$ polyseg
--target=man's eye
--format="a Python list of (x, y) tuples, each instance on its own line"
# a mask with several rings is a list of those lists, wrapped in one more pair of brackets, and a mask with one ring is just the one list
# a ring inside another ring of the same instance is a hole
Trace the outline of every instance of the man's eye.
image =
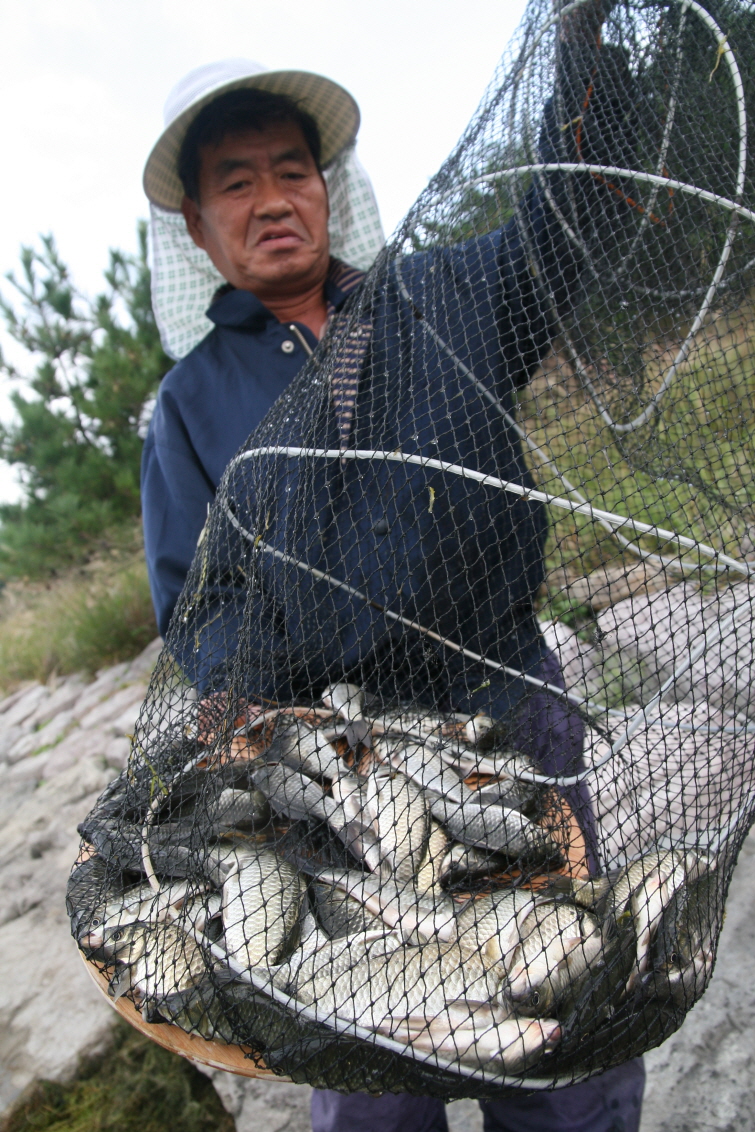
[(240, 191), (247, 187), (248, 183), (249, 182), (241, 180), (243, 181), (238, 181), (226, 186), (224, 192), (231, 192)]

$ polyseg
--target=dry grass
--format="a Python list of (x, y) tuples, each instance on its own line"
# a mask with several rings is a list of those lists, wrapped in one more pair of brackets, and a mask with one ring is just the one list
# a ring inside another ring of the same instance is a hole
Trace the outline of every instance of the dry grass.
[(61, 675), (80, 671), (93, 673), (102, 667), (135, 657), (157, 634), (142, 550), (131, 550), (118, 553), (67, 573), (46, 583), (16, 582), (8, 584), (0, 597), (0, 688), (7, 689), (24, 680), (46, 681), (53, 674)]

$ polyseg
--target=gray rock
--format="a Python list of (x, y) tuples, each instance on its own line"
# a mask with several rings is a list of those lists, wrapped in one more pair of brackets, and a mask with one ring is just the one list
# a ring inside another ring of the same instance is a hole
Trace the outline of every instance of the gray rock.
[(126, 677), (129, 681), (144, 681), (149, 679), (161, 652), (163, 647), (163, 639), (157, 636), (128, 666)]
[(8, 761), (12, 763), (42, 749), (51, 747), (61, 740), (73, 722), (73, 712), (69, 710), (59, 712), (44, 726), (39, 729), (23, 735), (8, 752), (7, 757)]
[(49, 698), (51, 692), (45, 685), (35, 684), (29, 688), (5, 714), (3, 720), (3, 725), (9, 727), (17, 726), (26, 722), (38, 708), (43, 701)]
[(76, 674), (59, 680), (48, 698), (44, 700), (32, 715), (26, 722), (29, 727), (42, 728), (57, 715), (72, 708), (81, 695), (87, 684), (81, 675)]
[(23, 681), (16, 690), (1, 700), (0, 701), (0, 715), (4, 714), (22, 698), (31, 687), (36, 685), (36, 681)]
[(126, 710), (134, 705), (140, 705), (146, 694), (146, 687), (141, 683), (135, 683), (122, 688), (106, 698), (80, 719), (80, 726), (84, 729), (91, 729), (101, 727), (112, 727), (113, 721), (117, 720)]
[(74, 766), (81, 760), (90, 759), (98, 760), (102, 765), (105, 749), (109, 739), (101, 730), (84, 730), (78, 728), (73, 731), (59, 744), (46, 754), (46, 776), (52, 778)]
[(131, 746), (131, 739), (125, 736), (116, 736), (108, 741), (104, 751), (104, 758), (107, 765), (119, 771), (126, 766), (130, 752)]

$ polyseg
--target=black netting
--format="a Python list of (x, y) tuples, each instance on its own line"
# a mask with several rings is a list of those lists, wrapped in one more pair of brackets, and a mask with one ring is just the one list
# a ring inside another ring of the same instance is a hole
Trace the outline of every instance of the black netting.
[(129, 765), (82, 826), (83, 846), (68, 894), (78, 944), (145, 1017), (244, 1048), (296, 1080), (340, 1089), (405, 1090), (446, 1097), (566, 1084), (642, 1053), (677, 1028), (710, 979), (731, 871), (753, 816), (754, 640), (755, 213), (746, 131), (754, 96), (755, 8), (743, 0), (619, 3), (603, 10), (580, 0), (553, 14), (549, 0), (535, 0), (468, 130), (297, 379), (227, 468), (138, 724)]

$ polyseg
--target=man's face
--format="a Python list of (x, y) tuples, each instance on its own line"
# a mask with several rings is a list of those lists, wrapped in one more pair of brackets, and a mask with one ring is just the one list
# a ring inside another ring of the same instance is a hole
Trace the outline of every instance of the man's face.
[(263, 302), (293, 296), (325, 279), (329, 257), (327, 189), (298, 124), (285, 122), (271, 125), (262, 132), (251, 131), (226, 137), (218, 146), (200, 149), (199, 205), (185, 197), (181, 207), (194, 243), (205, 250), (224, 278), (236, 287), (253, 292)]

